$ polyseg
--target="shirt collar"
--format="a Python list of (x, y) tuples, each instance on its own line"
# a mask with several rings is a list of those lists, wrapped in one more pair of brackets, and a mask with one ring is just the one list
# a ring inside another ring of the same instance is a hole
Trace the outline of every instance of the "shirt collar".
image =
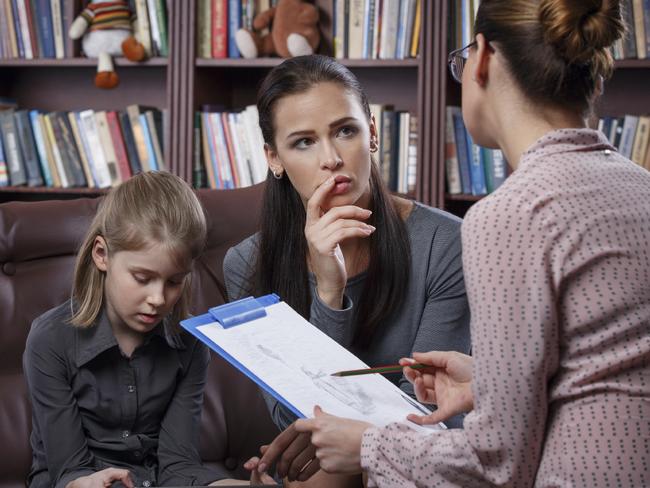
[(596, 130), (585, 128), (580, 129), (560, 129), (552, 131), (546, 134), (539, 139), (522, 154), (519, 167), (530, 161), (553, 154), (580, 151), (584, 152), (608, 149), (612, 151), (616, 151), (602, 132)]
[[(93, 326), (78, 329), (77, 336), (76, 361), (77, 366), (80, 367), (107, 350), (118, 345), (113, 333), (105, 308), (103, 308)], [(155, 327), (148, 335), (145, 339), (144, 344), (146, 344), (155, 337), (165, 340), (169, 348), (181, 350), (187, 348), (179, 330), (174, 326), (173, 321), (169, 315), (163, 319), (162, 323)]]

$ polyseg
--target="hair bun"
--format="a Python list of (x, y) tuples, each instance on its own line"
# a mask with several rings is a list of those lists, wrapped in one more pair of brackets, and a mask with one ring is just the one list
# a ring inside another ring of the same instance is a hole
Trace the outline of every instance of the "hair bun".
[(620, 0), (541, 0), (539, 6), (539, 19), (544, 31), (544, 37), (547, 42), (555, 47), (560, 55), (570, 64), (586, 64), (597, 58), (601, 58), (605, 49), (609, 47), (624, 34), (625, 29), (621, 13)]

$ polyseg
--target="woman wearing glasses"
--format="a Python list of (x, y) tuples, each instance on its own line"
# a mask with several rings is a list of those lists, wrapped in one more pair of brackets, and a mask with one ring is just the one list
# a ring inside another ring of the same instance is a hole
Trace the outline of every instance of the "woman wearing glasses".
[[(376, 427), (316, 412), (316, 419), (297, 421), (297, 431), (310, 431), (322, 468), (331, 472), (366, 472), (369, 486), (650, 486), (650, 173), (618, 154), (601, 133), (588, 129), (584, 121), (613, 66), (609, 48), (624, 33), (619, 0), (482, 0), (477, 14), (475, 43), (449, 56), (453, 75), (463, 84), (463, 114), (468, 130), (479, 145), (501, 148), (515, 171), (499, 189), (472, 207), (462, 226), (463, 262), (471, 314), (473, 358), (443, 353), (415, 354), (415, 360), (432, 365), (427, 371), (404, 370), (422, 401), (442, 403), (449, 412), (472, 408), (461, 429), (418, 434), (405, 423)], [(259, 467), (264, 468), (277, 457), (290, 464), (279, 439), (266, 450)]]

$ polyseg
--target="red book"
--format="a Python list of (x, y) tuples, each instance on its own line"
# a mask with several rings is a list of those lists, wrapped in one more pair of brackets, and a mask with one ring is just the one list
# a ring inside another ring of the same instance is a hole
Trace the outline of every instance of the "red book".
[(118, 170), (122, 181), (125, 181), (132, 176), (131, 166), (130, 166), (122, 133), (117, 113), (114, 111), (107, 111), (106, 115), (118, 165)]
[(228, 50), (228, 19), (227, 0), (212, 0), (212, 20), (211, 24), (212, 34), (212, 58), (219, 59), (227, 58)]
[(236, 161), (235, 156), (232, 138), (230, 131), (230, 127), (227, 112), (222, 112), (221, 115), (223, 130), (226, 140), (226, 144), (230, 160), (231, 172), (233, 176), (233, 181), (235, 189), (240, 187), (240, 179)]

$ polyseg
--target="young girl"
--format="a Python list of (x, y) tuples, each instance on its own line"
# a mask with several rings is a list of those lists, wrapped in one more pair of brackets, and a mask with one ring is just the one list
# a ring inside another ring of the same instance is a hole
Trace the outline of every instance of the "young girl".
[[(469, 317), (462, 271), (459, 229), (461, 219), (412, 201), (388, 194), (373, 157), (379, 146), (376, 126), (361, 85), (349, 70), (332, 59), (317, 55), (291, 58), (272, 70), (260, 87), (257, 103), (270, 173), (266, 185), (261, 231), (228, 251), (223, 265), (229, 299), (274, 292), (320, 329), (371, 365), (391, 364), (416, 350), (438, 349), (469, 352)], [(296, 418), (269, 397), (270, 409), (278, 426), (286, 429)], [(294, 437), (294, 449), (304, 450), (305, 462), (315, 457), (307, 436)], [(397, 377), (390, 378), (408, 393), (414, 393), (409, 382)], [(325, 486), (342, 482), (324, 479)], [(460, 426), (463, 420), (455, 419), (451, 426)], [(310, 469), (317, 469), (318, 461), (313, 461)]]
[(28, 482), (31, 487), (91, 488), (108, 486), (116, 480), (129, 487), (144, 486), (206, 484), (225, 477), (225, 473), (201, 466), (198, 450), (198, 433), (203, 390), (209, 357), (206, 347), (179, 328), (179, 321), (187, 316), (190, 294), (190, 274), (193, 261), (203, 249), (206, 237), (206, 222), (202, 207), (189, 186), (176, 176), (161, 172), (147, 172), (135, 176), (110, 192), (101, 204), (77, 257), (71, 300), (47, 312), (35, 320), (29, 334), (24, 355), (24, 366), (33, 408), (31, 444), (33, 456)]
[[(463, 258), (472, 315), (473, 358), (447, 353), (416, 354), (414, 359), (432, 366), (425, 374), (406, 368), (421, 400), (437, 402), (448, 412), (473, 409), (465, 418), (463, 430), (451, 430), (423, 435), (400, 423), (379, 428), (318, 413), (315, 419), (298, 421), (297, 430), (311, 432), (324, 470), (351, 473), (366, 470), (370, 486), (463, 486), (570, 487), (650, 486), (650, 173), (617, 153), (604, 135), (586, 127), (585, 119), (613, 66), (609, 47), (625, 33), (618, 0), (481, 0), (476, 19), (474, 43), (449, 55), (453, 76), (462, 83), (463, 115), (468, 129), (478, 144), (501, 148), (515, 170), (503, 186), (470, 209), (463, 224)], [(266, 467), (279, 450), (273, 445), (259, 467)]]

